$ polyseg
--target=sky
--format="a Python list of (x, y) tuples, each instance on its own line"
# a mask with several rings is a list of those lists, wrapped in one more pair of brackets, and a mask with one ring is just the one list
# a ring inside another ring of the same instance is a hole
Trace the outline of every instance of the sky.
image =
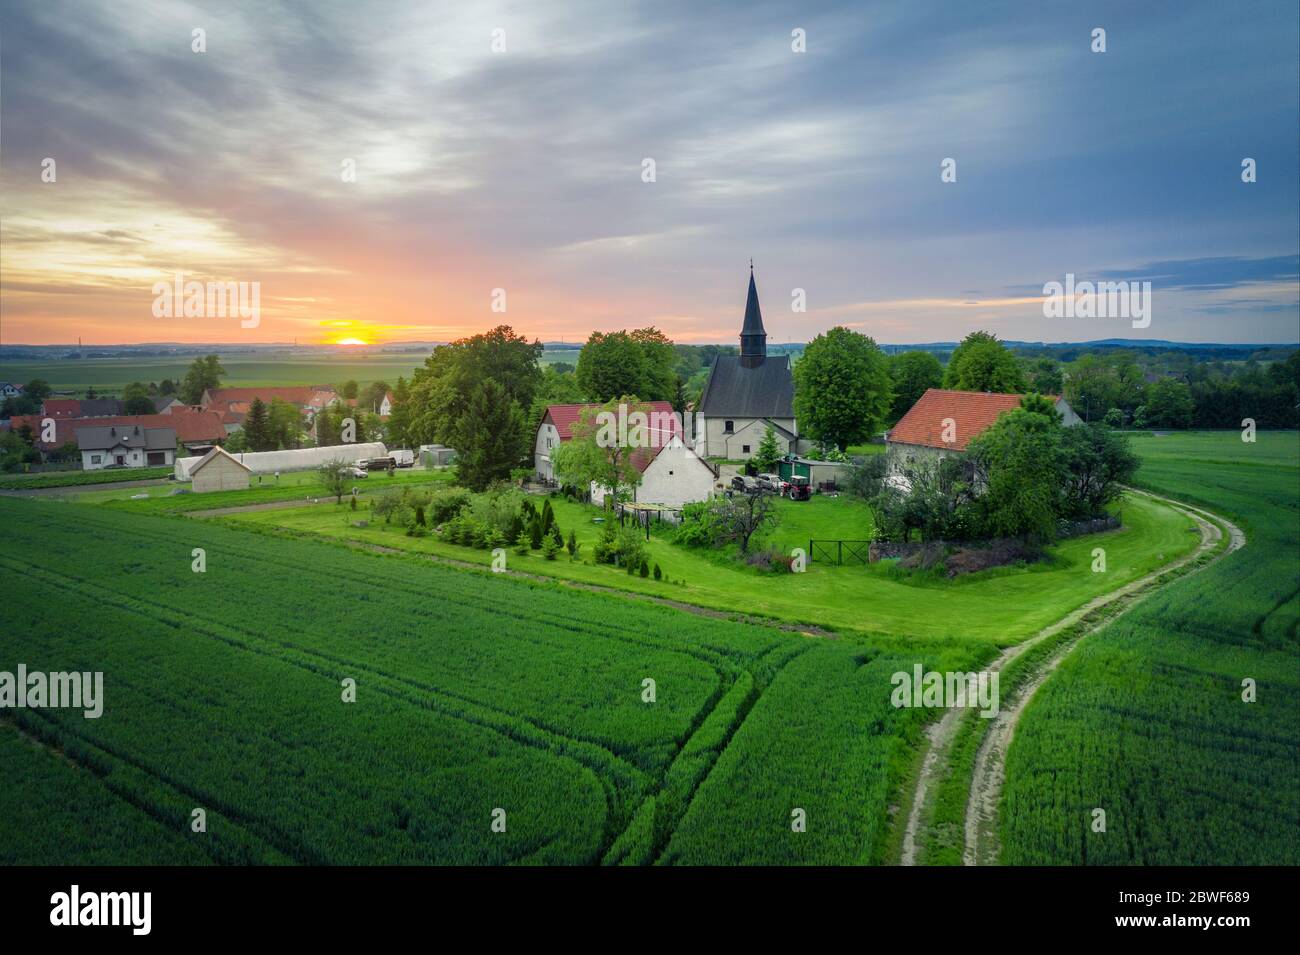
[[(1010, 340), (1076, 341), (1111, 338), (1290, 343), (1300, 341), (1300, 4), (1288, 2), (930, 3), (490, 2), (228, 2), (8, 0), (0, 4), (0, 344), (449, 340), (502, 324), (541, 340), (583, 341), (592, 332), (654, 325), (681, 343), (736, 341), (752, 257), (770, 342), (799, 342), (842, 324), (884, 343), (948, 341), (982, 328)], [(1119, 317), (1045, 317), (1043, 287), (1069, 274), (1080, 280), (1151, 281), (1151, 322), (1142, 329)], [(259, 294), (256, 322), (234, 314), (168, 315), (159, 288), (181, 281), (246, 283)], [(1256, 182), (1242, 182), (1243, 159), (1255, 160)], [(1094, 29), (1105, 29), (1105, 52), (1095, 52)], [(954, 160), (955, 181), (943, 181), (943, 160)]]

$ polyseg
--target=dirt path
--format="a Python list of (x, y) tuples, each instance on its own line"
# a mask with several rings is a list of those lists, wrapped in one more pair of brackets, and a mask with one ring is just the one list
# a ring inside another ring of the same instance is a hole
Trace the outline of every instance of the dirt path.
[[(996, 864), (1000, 848), (998, 840), (998, 809), (1005, 778), (1005, 761), (1020, 717), (1038, 689), (1083, 639), (1108, 625), (1155, 589), (1154, 580), (1150, 576), (1122, 589), (1118, 596), (1132, 596), (1110, 614), (1056, 650), (1017, 691), (1009, 706), (1003, 707), (991, 723), (977, 755), (965, 815), (965, 847), (963, 853), (963, 865)], [(1176, 506), (1194, 519), (1201, 531), (1202, 541), (1193, 553), (1155, 575), (1157, 578), (1192, 563), (1221, 540), (1222, 532), (1210, 518), (1229, 530), (1229, 543), (1216, 560), (1244, 546), (1246, 539), (1240, 528), (1223, 518), (1198, 508), (1154, 495), (1148, 495)]]
[[(969, 865), (996, 861), (996, 814), (1004, 777), (1005, 759), (1018, 718), (1038, 687), (1083, 637), (1110, 623), (1157, 587), (1159, 580), (1192, 564), (1221, 540), (1222, 533), (1209, 517), (1228, 528), (1231, 540), (1224, 554), (1243, 546), (1246, 537), (1235, 525), (1202, 509), (1133, 488), (1127, 492), (1160, 501), (1187, 514), (1196, 522), (1202, 538), (1198, 546), (1188, 555), (1119, 588), (1095, 598), (1018, 645), (1004, 649), (986, 668), (989, 672), (998, 671), (1036, 645), (1089, 616), (1108, 609), (1095, 624), (1057, 650), (992, 720), (978, 753), (965, 816), (965, 845), (962, 862)], [(952, 708), (927, 729), (928, 745), (914, 789), (899, 862), (903, 865), (917, 865), (922, 818), (928, 807), (927, 797), (949, 768), (949, 751), (965, 710)]]

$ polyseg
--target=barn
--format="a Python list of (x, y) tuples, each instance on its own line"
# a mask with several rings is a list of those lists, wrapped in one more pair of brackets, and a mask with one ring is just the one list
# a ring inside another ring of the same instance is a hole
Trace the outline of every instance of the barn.
[(250, 483), (251, 469), (220, 447), (215, 447), (190, 468), (193, 492), (198, 493), (247, 489)]
[[(971, 441), (994, 424), (1001, 415), (1018, 409), (1024, 396), (1020, 394), (960, 391), (930, 388), (885, 436), (891, 469), (896, 469), (900, 463), (954, 456), (964, 453)], [(1075, 426), (1082, 421), (1064, 398), (1058, 395), (1047, 395), (1065, 426)]]

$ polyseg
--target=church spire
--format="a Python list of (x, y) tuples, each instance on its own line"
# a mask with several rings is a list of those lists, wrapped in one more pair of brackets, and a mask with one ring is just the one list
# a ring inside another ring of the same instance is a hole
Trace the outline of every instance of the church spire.
[(751, 271), (744, 319), (740, 337), (740, 366), (745, 367), (755, 367), (762, 364), (766, 356), (766, 334), (763, 324), (753, 271), (753, 264), (751, 259)]

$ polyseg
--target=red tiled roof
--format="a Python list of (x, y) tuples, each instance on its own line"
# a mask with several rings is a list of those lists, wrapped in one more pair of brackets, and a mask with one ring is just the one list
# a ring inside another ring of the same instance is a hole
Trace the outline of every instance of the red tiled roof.
[(216, 389), (209, 392), (210, 407), (216, 406), (216, 410), (235, 410), (228, 406), (235, 403), (251, 403), (254, 398), (259, 398), (268, 406), (275, 397), (302, 408), (310, 404), (313, 398), (319, 392), (311, 387), (303, 386), (299, 387), (233, 388)]
[[(549, 420), (558, 430), (561, 442), (571, 439), (573, 425), (578, 422), (584, 409), (600, 409), (602, 405), (594, 403), (577, 403), (575, 404), (558, 404), (548, 405), (543, 421)], [(634, 407), (638, 409), (649, 408), (652, 413), (673, 414), (671, 403), (667, 401), (637, 403)], [(675, 434), (680, 429), (674, 416), (672, 429)]]
[(76, 432), (83, 427), (114, 427), (168, 428), (175, 431), (178, 443), (191, 443), (224, 440), (226, 434), (221, 415), (215, 411), (202, 412), (177, 409), (170, 414), (162, 414), (81, 418), (52, 418), (55, 425), (55, 441), (45, 442), (40, 440), (42, 415), (14, 416), (11, 420), (13, 429), (17, 430), (24, 424), (31, 426), (36, 446), (43, 450), (53, 450), (70, 441), (76, 442)]
[(68, 418), (77, 416), (80, 411), (80, 401), (76, 399), (46, 399), (41, 406), (43, 415), (56, 418)]
[[(926, 391), (887, 435), (888, 442), (917, 445), (958, 451), (965, 450), (973, 439), (993, 424), (1003, 414), (1019, 407), (1022, 395), (1000, 393), (956, 391), (930, 388)], [(953, 426), (952, 435), (955, 440), (950, 443), (943, 441), (945, 419), (951, 419)], [(1059, 396), (1047, 395), (1049, 401), (1056, 402)]]

